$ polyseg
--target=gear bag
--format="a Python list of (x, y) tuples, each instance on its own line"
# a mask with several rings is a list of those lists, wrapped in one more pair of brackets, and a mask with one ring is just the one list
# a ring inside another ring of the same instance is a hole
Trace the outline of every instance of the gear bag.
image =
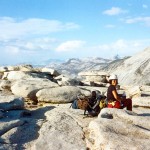
[(74, 109), (79, 109), (78, 106), (77, 101), (78, 103), (78, 100), (74, 100), (71, 105), (70, 107), (72, 107)]
[(77, 104), (78, 108), (83, 110), (87, 110), (88, 106), (89, 106), (88, 99), (83, 99), (81, 100), (80, 98), (78, 101), (77, 99)]
[(80, 94), (78, 96), (77, 94), (77, 99), (73, 101), (70, 107), (72, 107), (74, 109), (79, 109), (86, 110), (89, 104), (88, 103), (88, 99), (84, 96), (86, 95)]

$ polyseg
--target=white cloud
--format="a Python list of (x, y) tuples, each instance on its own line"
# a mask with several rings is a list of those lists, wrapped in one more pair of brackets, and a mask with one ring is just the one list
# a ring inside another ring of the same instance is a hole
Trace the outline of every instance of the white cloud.
[(7, 53), (8, 54), (18, 55), (19, 54), (28, 54), (43, 53), (47, 51), (52, 51), (53, 48), (54, 50), (55, 45), (58, 44), (58, 40), (54, 38), (45, 37), (41, 38), (43, 37), (39, 38), (31, 39), (26, 40), (28, 39), (18, 40), (10, 40), (5, 42), (1, 42), (0, 49), (2, 51)]
[(103, 11), (103, 14), (109, 15), (113, 16), (111, 15), (118, 15), (124, 13), (128, 12), (127, 11), (122, 9), (118, 7), (111, 7), (113, 8)]
[(27, 37), (33, 35), (47, 35), (53, 32), (57, 32), (67, 30), (74, 29), (78, 29), (79, 27), (80, 26), (72, 22), (70, 22), (64, 23), (57, 20), (52, 20), (36, 18), (32, 18), (24, 20), (18, 20), (14, 18), (6, 17), (1, 17), (0, 20), (0, 41), (6, 40), (9, 39), (16, 39), (20, 37)]
[(70, 51), (81, 48), (85, 43), (85, 41), (74, 40), (72, 41), (68, 41), (61, 44), (56, 48), (56, 51)]
[(125, 41), (126, 40), (120, 39), (118, 40), (114, 43), (112, 44), (112, 48), (115, 49), (123, 50), (127, 48), (127, 42)]
[(94, 49), (100, 50), (102, 55), (110, 57), (111, 56), (115, 56), (113, 55), (119, 54), (121, 56), (127, 56), (132, 55), (136, 53), (141, 50), (142, 50), (147, 47), (150, 46), (149, 43), (150, 43), (150, 39), (140, 40), (135, 40), (131, 41), (120, 39), (118, 39), (118, 40), (112, 43), (107, 44), (103, 44), (96, 47)]
[(32, 39), (31, 41), (29, 41), (20, 42), (17, 44), (22, 44), (20, 45), (24, 47), (24, 49), (39, 51), (37, 50), (51, 50), (51, 49), (55, 43), (59, 42), (57, 40), (57, 39), (45, 37), (41, 38)]
[(128, 24), (139, 23), (143, 23), (148, 26), (150, 26), (150, 17), (137, 17), (133, 18), (130, 18), (125, 20), (126, 23)]
[(145, 4), (144, 4), (141, 6), (145, 9), (147, 9), (149, 7)]
[[(12, 54), (16, 55), (21, 54), (40, 53), (44, 50), (50, 51), (56, 47), (56, 44), (58, 44), (58, 40), (53, 38), (49, 38), (49, 34), (56, 32), (72, 30), (80, 28), (78, 27), (80, 26), (72, 22), (64, 22), (66, 23), (56, 20), (52, 20), (36, 18), (33, 18), (21, 20), (9, 17), (0, 17), (0, 41), (1, 47), (0, 45), (0, 50), (7, 53), (8, 55), (9, 51)], [(37, 38), (40, 37), (42, 38)]]
[(97, 47), (102, 50), (122, 50), (126, 48), (127, 48), (127, 44), (125, 40), (121, 39), (118, 40), (113, 43), (100, 45)]

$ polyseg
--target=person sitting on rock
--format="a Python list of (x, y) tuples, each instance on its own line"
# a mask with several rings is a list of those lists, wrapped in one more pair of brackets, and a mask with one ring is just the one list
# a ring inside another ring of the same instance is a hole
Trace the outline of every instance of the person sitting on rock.
[(98, 96), (97, 91), (92, 91), (91, 93), (91, 97), (89, 99), (89, 107), (87, 109), (89, 113), (90, 114), (94, 116), (98, 115), (100, 111), (99, 103), (100, 99), (98, 99)]
[(91, 93), (91, 97), (89, 99), (89, 103), (91, 107), (93, 107), (97, 101), (96, 99), (97, 99), (96, 91), (92, 91)]
[(132, 111), (132, 100), (130, 99), (123, 98), (119, 96), (117, 92), (116, 87), (118, 83), (118, 79), (116, 74), (115, 76), (114, 74), (110, 76), (109, 79), (110, 86), (108, 87), (107, 94), (108, 105), (106, 106), (109, 108), (115, 108), (122, 109), (126, 107), (128, 111), (129, 110)]

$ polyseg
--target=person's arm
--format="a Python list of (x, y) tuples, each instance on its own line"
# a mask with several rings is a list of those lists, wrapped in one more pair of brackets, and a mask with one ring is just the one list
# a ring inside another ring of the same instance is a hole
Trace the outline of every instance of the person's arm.
[(116, 91), (117, 90), (113, 90), (112, 92), (114, 97), (116, 100), (121, 102), (121, 99), (118, 95)]

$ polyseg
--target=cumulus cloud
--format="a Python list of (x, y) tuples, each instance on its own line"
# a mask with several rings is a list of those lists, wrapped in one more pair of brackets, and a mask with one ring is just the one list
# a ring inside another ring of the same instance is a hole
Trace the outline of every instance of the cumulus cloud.
[(55, 48), (58, 44), (58, 40), (54, 38), (50, 38), (50, 34), (63, 31), (75, 30), (80, 28), (80, 26), (79, 25), (72, 22), (62, 22), (58, 20), (51, 20), (38, 18), (20, 19), (13, 18), (9, 17), (0, 17), (0, 50), (4, 52), (2, 53), (12, 54), (17, 56), (19, 54), (27, 54), (34, 53), (34, 54), (44, 50), (50, 51)]
[(128, 24), (139, 23), (143, 23), (148, 26), (150, 26), (150, 17), (137, 17), (133, 18), (130, 18), (125, 20), (126, 23)]
[(103, 11), (103, 14), (110, 15), (110, 16), (115, 15), (119, 15), (120, 14), (128, 12), (127, 11), (122, 9), (118, 7), (111, 7), (113, 8)]
[(70, 22), (64, 23), (57, 20), (52, 20), (36, 18), (31, 18), (23, 20), (19, 20), (14, 18), (6, 17), (1, 17), (0, 20), (0, 41), (10, 39), (15, 39), (19, 37), (27, 37), (33, 35), (47, 35), (53, 32), (57, 32), (67, 30), (74, 29), (78, 29), (79, 27), (79, 25), (72, 22)]
[(28, 39), (18, 40), (11, 40), (3, 42), (1, 42), (0, 50), (6, 52), (8, 54), (18, 55), (19, 54), (30, 54), (41, 53), (47, 51), (51, 51), (54, 47), (54, 46), (58, 44), (58, 40), (54, 38), (45, 37), (41, 38), (43, 37), (39, 38)]
[(59, 45), (56, 49), (56, 51), (70, 51), (81, 48), (86, 42), (84, 41), (74, 40), (72, 41), (67, 41)]

